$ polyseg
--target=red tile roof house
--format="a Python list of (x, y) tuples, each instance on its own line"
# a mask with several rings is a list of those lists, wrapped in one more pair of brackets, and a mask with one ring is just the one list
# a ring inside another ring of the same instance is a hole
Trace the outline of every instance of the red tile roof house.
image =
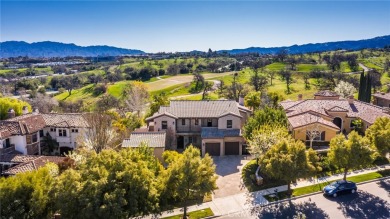
[(169, 149), (181, 151), (191, 144), (197, 147), (202, 151), (202, 155), (207, 153), (212, 156), (235, 155), (241, 155), (243, 150), (243, 145), (245, 141), (241, 133), (242, 127), (252, 112), (245, 107), (234, 101), (223, 100), (211, 101), (171, 101), (169, 106), (164, 106), (160, 107), (159, 111), (152, 116), (146, 119), (148, 126), (148, 130), (153, 131), (165, 131), (167, 136), (167, 143), (166, 148)]
[(58, 164), (62, 162), (66, 159), (65, 157), (51, 156), (28, 155), (12, 154), (1, 154), (0, 157), (0, 172), (2, 176), (9, 176), (14, 175), (20, 173), (36, 170), (41, 167), (45, 165), (49, 162)]
[(26, 155), (37, 155), (41, 154), (41, 144), (44, 136), (48, 133), (55, 140), (59, 143), (59, 154), (74, 149), (76, 146), (76, 141), (78, 136), (82, 131), (87, 129), (88, 126), (82, 114), (40, 114), (36, 112), (30, 113), (25, 112), (22, 116), (14, 117), (14, 113), (10, 110), (9, 115), (9, 119), (0, 121), (0, 154), (17, 152)]
[(353, 121), (359, 118), (362, 122), (362, 131), (365, 131), (379, 117), (390, 117), (383, 108), (367, 103), (356, 100), (352, 97), (345, 99), (342, 98), (337, 94), (331, 91), (320, 91), (314, 95), (315, 99), (310, 99), (302, 100), (302, 95), (299, 95), (298, 100), (296, 101), (287, 100), (280, 103), (286, 113), (288, 119), (289, 129), (293, 137), (309, 143), (309, 137), (310, 132), (315, 131), (319, 133), (314, 140), (315, 145), (328, 145), (331, 138), (340, 132), (344, 133), (348, 133), (354, 130), (354, 126)]

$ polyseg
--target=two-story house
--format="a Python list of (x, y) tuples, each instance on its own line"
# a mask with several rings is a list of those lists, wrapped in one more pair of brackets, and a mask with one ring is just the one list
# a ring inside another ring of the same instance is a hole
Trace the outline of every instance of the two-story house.
[(18, 152), (25, 155), (36, 155), (41, 154), (41, 146), (44, 142), (45, 137), (48, 133), (53, 140), (57, 141), (59, 146), (58, 151), (60, 154), (75, 149), (78, 136), (89, 128), (82, 114), (57, 114), (53, 113), (47, 114), (41, 114), (37, 112), (29, 113), (25, 111), (23, 115), (15, 117), (15, 114), (10, 110), (8, 119), (0, 121), (0, 153), (6, 154), (11, 153)]
[(219, 100), (217, 101), (171, 101), (169, 106), (164, 106), (160, 107), (159, 111), (152, 116), (146, 119), (149, 131), (166, 131), (167, 141), (167, 148), (181, 151), (191, 144), (201, 149), (203, 156), (206, 152), (213, 156), (234, 155), (242, 154), (244, 139), (241, 134), (241, 129), (252, 111), (234, 101)]

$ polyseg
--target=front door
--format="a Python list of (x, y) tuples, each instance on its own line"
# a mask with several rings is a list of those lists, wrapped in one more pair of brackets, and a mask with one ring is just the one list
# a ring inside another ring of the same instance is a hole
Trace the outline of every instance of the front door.
[(178, 136), (177, 141), (177, 149), (184, 149), (184, 137), (182, 136)]

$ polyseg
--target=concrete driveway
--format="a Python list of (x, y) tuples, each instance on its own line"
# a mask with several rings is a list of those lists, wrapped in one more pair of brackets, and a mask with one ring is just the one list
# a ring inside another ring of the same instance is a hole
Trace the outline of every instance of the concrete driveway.
[(216, 166), (216, 174), (218, 175), (217, 184), (218, 189), (214, 191), (214, 198), (217, 198), (229, 196), (245, 192), (247, 192), (247, 190), (243, 184), (241, 177), (241, 171), (244, 166), (250, 161), (250, 155), (243, 155), (241, 156), (231, 156), (213, 157), (214, 162)]

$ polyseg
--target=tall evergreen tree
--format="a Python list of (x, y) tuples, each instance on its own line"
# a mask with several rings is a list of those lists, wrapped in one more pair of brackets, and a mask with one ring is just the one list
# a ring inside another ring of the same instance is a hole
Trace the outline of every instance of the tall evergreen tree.
[(358, 100), (363, 101), (364, 96), (364, 92), (365, 88), (364, 90), (365, 84), (366, 86), (365, 79), (364, 70), (363, 70), (360, 76), (359, 91), (358, 96)]
[(371, 98), (372, 82), (372, 77), (370, 73), (369, 71), (366, 77), (366, 82), (367, 82), (365, 94), (366, 95), (365, 102), (369, 103), (371, 102)]

